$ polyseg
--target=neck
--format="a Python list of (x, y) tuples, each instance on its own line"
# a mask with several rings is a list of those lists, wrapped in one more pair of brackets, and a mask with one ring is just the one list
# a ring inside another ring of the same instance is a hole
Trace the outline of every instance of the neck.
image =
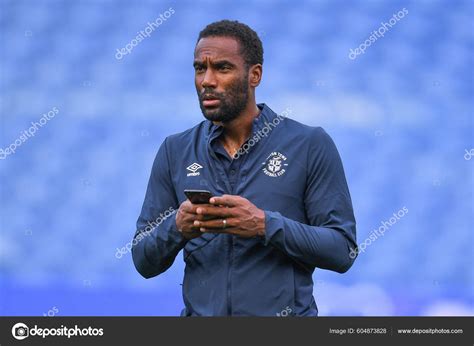
[(245, 142), (250, 135), (252, 130), (252, 125), (254, 120), (258, 115), (260, 111), (255, 102), (255, 100), (252, 101), (254, 102), (250, 102), (241, 114), (230, 122), (222, 123), (216, 123), (214, 124), (222, 125), (224, 129), (221, 139), (222, 142), (227, 151), (232, 151), (232, 149), (235, 151)]

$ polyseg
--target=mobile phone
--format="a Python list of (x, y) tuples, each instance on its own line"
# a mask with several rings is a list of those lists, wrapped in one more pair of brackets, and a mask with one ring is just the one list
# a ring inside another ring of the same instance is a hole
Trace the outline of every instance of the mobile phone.
[(208, 204), (211, 197), (213, 197), (212, 193), (210, 191), (204, 190), (199, 190), (187, 189), (183, 191), (185, 192), (184, 193), (191, 202), (191, 203), (196, 204)]

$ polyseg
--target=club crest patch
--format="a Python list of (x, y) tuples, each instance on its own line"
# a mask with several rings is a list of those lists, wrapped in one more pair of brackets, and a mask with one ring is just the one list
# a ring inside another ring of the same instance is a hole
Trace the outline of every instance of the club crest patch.
[(287, 157), (279, 152), (273, 152), (267, 157), (266, 161), (261, 164), (264, 165), (262, 171), (267, 175), (271, 177), (280, 177), (286, 172), (286, 168), (288, 164), (284, 162), (287, 160)]

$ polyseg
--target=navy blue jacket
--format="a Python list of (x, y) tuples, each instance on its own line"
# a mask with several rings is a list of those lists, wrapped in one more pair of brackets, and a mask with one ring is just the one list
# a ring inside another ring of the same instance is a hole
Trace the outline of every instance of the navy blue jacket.
[[(186, 265), (182, 290), (185, 306), (181, 316), (221, 316), (225, 315), (282, 316), (317, 316), (318, 311), (313, 295), (312, 275), (316, 267), (343, 273), (350, 268), (354, 260), (350, 254), (356, 247), (356, 228), (351, 201), (340, 157), (332, 140), (322, 128), (308, 126), (274, 113), (266, 104), (260, 104), (261, 113), (254, 121), (252, 135), (239, 151), (234, 160), (241, 160), (234, 184), (229, 184), (229, 175), (212, 148), (223, 129), (206, 120), (186, 131), (167, 137), (161, 146), (154, 162), (142, 210), (138, 220), (132, 251), (133, 260), (137, 271), (147, 279), (168, 270), (181, 250)], [(265, 212), (265, 237), (241, 238), (233, 235), (205, 233), (200, 237), (187, 241), (176, 228), (175, 212), (186, 198), (182, 191), (186, 189), (207, 189), (215, 195), (231, 194), (245, 197)]]

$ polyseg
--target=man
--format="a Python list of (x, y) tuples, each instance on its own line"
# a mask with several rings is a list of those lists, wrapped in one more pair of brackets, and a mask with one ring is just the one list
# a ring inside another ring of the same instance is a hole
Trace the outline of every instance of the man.
[[(195, 84), (202, 113), (207, 120), (184, 132), (167, 137), (161, 146), (154, 162), (132, 249), (134, 263), (139, 273), (148, 279), (168, 270), (181, 250), (186, 264), (183, 285), (184, 308), (181, 316), (259, 315), (264, 316), (317, 316), (317, 307), (313, 297), (312, 275), (316, 267), (343, 273), (351, 267), (355, 256), (350, 256), (351, 250), (356, 248), (355, 221), (350, 197), (341, 161), (334, 143), (323, 129), (310, 127), (277, 115), (265, 104), (255, 104), (255, 89), (262, 79), (263, 50), (261, 41), (253, 30), (240, 22), (223, 20), (209, 25), (200, 32), (194, 52)], [(214, 196), (208, 204), (192, 204), (182, 192), (186, 189), (203, 189), (211, 191)], [(176, 214), (166, 218), (161, 217), (163, 212), (177, 210)]]

